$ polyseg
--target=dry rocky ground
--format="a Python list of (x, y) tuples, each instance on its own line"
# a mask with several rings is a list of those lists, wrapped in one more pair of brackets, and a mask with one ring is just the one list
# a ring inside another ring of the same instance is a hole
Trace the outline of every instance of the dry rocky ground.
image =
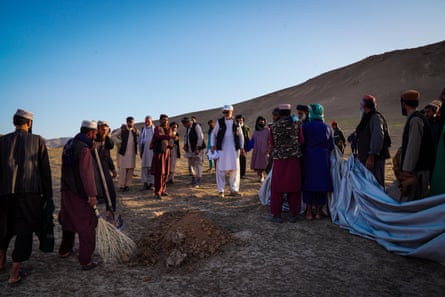
[[(175, 184), (167, 186), (170, 195), (160, 200), (153, 200), (153, 194), (143, 190), (137, 172), (131, 192), (119, 193), (119, 211), (125, 220), (124, 232), (138, 243), (138, 254), (127, 264), (104, 264), (91, 271), (81, 271), (75, 255), (65, 259), (59, 259), (56, 252), (45, 254), (38, 250), (36, 240), (32, 258), (24, 265), (31, 271), (20, 286), (11, 289), (6, 285), (7, 273), (0, 274), (0, 296), (268, 296), (445, 296), (445, 266), (421, 259), (402, 257), (387, 251), (373, 241), (351, 235), (331, 222), (327, 217), (320, 220), (308, 221), (302, 217), (294, 224), (287, 222), (276, 224), (268, 222), (268, 207), (260, 205), (257, 195), (260, 186), (251, 170), (241, 184), (242, 197), (217, 199), (214, 173), (206, 173), (201, 188), (189, 188), (185, 159), (180, 159)], [(54, 149), (50, 151), (53, 173), (56, 208), (60, 202), (59, 184), (60, 174), (60, 149)], [(57, 248), (61, 239), (61, 227), (56, 223), (55, 231)]]

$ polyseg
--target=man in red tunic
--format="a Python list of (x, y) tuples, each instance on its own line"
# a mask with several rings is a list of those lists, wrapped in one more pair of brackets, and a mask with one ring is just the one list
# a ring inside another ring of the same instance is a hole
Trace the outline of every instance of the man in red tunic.
[(302, 151), (301, 146), (304, 142), (301, 126), (299, 121), (294, 121), (290, 115), (291, 109), (291, 104), (280, 104), (279, 109), (280, 119), (276, 121), (272, 124), (271, 131), (272, 136), (271, 143), (271, 150), (273, 157), (271, 188), (270, 209), (272, 216), (270, 220), (276, 223), (282, 223), (281, 213), (283, 198), (283, 194), (287, 192), (287, 199), (289, 204), (290, 212), (289, 222), (295, 223), (300, 212), (301, 206), (301, 164)]
[(96, 137), (97, 131), (97, 123), (94, 121), (83, 121), (79, 133), (65, 145), (62, 158), (61, 210), (59, 218), (62, 226), (63, 234), (62, 241), (59, 250), (59, 256), (64, 259), (72, 254), (74, 246), (75, 234), (78, 233), (79, 243), (79, 260), (82, 270), (89, 270), (99, 265), (92, 258), (95, 249), (96, 241), (96, 232), (97, 220), (93, 208), (96, 204), (96, 198), (98, 191), (95, 178), (99, 173), (95, 174), (96, 162), (92, 155), (93, 142)]

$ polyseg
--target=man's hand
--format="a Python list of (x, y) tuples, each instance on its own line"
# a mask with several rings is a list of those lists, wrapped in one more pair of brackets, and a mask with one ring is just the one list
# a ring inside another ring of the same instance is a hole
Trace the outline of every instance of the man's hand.
[(370, 170), (372, 170), (374, 168), (375, 164), (375, 156), (373, 155), (369, 155), (365, 163), (366, 168)]
[(94, 196), (89, 196), (88, 199), (88, 204), (92, 207), (94, 207), (97, 203), (96, 197)]
[(399, 176), (397, 177), (399, 181), (399, 186), (402, 196), (406, 196), (409, 192), (409, 187), (416, 184), (417, 182), (417, 180), (415, 176), (410, 172), (405, 171), (401, 171), (399, 174)]

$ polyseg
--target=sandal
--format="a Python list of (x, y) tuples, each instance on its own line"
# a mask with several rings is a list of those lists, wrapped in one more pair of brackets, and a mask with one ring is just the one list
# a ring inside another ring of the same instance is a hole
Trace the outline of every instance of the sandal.
[(23, 278), (27, 275), (27, 270), (23, 268), (20, 268), (19, 271), (19, 276), (17, 280), (11, 282), (9, 279), (7, 283), (10, 288), (19, 286), (22, 282)]
[(86, 265), (82, 265), (81, 267), (83, 271), (86, 271), (91, 270), (97, 267), (100, 264), (97, 262), (94, 261), (90, 262), (90, 263)]
[(73, 248), (71, 250), (64, 254), (59, 254), (59, 258), (67, 258), (77, 251), (77, 249)]

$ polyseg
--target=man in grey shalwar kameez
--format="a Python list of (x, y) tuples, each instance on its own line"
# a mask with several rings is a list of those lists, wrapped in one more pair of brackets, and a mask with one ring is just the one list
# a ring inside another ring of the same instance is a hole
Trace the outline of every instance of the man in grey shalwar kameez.
[(405, 187), (402, 187), (402, 201), (409, 201), (419, 199), (427, 196), (429, 188), (430, 176), (434, 161), (434, 153), (433, 138), (431, 128), (427, 120), (421, 112), (416, 109), (419, 103), (419, 92), (415, 90), (409, 90), (402, 94), (401, 101), (402, 114), (408, 117), (403, 131), (401, 152), (400, 165), (400, 172), (398, 178), (399, 182), (403, 185), (407, 180), (414, 180)]
[(145, 116), (145, 125), (142, 130), (140, 136), (139, 142), (141, 157), (141, 180), (143, 184), (143, 190), (153, 190), (154, 177), (150, 172), (151, 165), (153, 156), (153, 151), (150, 147), (151, 142), (154, 134), (154, 127), (153, 122), (151, 116)]

